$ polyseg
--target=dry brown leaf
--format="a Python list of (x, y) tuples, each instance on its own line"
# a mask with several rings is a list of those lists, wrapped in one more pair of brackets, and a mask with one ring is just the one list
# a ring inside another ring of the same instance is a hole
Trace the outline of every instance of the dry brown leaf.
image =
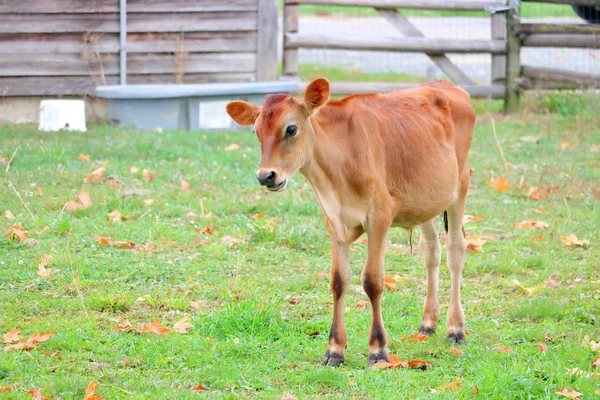
[(29, 337), (29, 338), (26, 342), (22, 340), (19, 343), (7, 346), (4, 347), (4, 351), (19, 350), (30, 350), (36, 347), (36, 344), (47, 341), (51, 337), (52, 337), (57, 330), (54, 330), (41, 335), (36, 333)]
[(99, 386), (98, 382), (94, 381), (91, 381), (88, 385), (84, 396), (84, 400), (105, 400), (104, 398), (98, 395), (95, 395), (95, 391), (98, 390)]
[(264, 214), (260, 213), (255, 213), (257, 214), (252, 214), (248, 217), (251, 219), (260, 219), (264, 217)]
[(130, 167), (130, 173), (133, 174), (137, 174), (139, 171), (138, 167), (134, 166)]
[(548, 196), (547, 192), (540, 193), (537, 186), (531, 186), (525, 196), (527, 198), (529, 198), (533, 200), (539, 201), (540, 199)]
[(414, 343), (421, 342), (429, 338), (429, 336), (425, 334), (415, 333), (411, 335), (410, 335), (408, 339), (409, 340)]
[(22, 339), (20, 335), (18, 334), (21, 332), (21, 328), (15, 327), (5, 334), (3, 336), (3, 343), (10, 343), (21, 340)]
[(541, 351), (539, 352), (543, 352), (547, 351), (548, 347), (546, 344), (539, 342), (537, 343), (538, 349)]
[(203, 234), (207, 234), (212, 235), (213, 232), (210, 226), (206, 226), (206, 227), (200, 230), (198, 230), (198, 233)]
[(191, 187), (189, 183), (187, 181), (183, 180), (182, 180), (180, 185), (180, 189), (184, 191), (191, 191)]
[(590, 241), (584, 240), (579, 240), (574, 234), (570, 234), (570, 235), (561, 237), (561, 240), (566, 246), (571, 247), (584, 247), (588, 245)]
[(432, 364), (426, 361), (420, 360), (413, 360), (408, 362), (408, 364), (407, 364), (409, 368), (427, 370), (425, 369), (429, 369), (432, 365)]
[(84, 180), (87, 183), (97, 183), (101, 182), (105, 172), (105, 168), (104, 167), (100, 167), (91, 172)]
[(465, 353), (462, 350), (454, 348), (453, 348), (450, 350), (450, 354), (454, 356), (459, 356)]
[(235, 142), (224, 148), (224, 151), (232, 151), (237, 150), (241, 147), (237, 144)]
[(136, 331), (139, 333), (146, 333), (159, 334), (159, 335), (168, 333), (169, 329), (160, 325), (160, 321), (161, 320), (157, 319), (150, 323), (150, 325), (142, 324), (140, 328)]
[(196, 386), (191, 389), (192, 392), (204, 391), (204, 389), (203, 384), (202, 386), (201, 384)]
[(477, 386), (473, 386), (472, 390), (471, 391), (472, 394), (478, 394), (478, 388)]
[(356, 308), (360, 310), (364, 309), (368, 309), (367, 308), (369, 304), (369, 301), (363, 300), (356, 302)]
[(28, 231), (22, 229), (22, 223), (12, 224), (10, 229), (5, 232), (4, 236), (8, 238), (9, 240), (18, 242), (19, 243), (28, 243), (33, 242), (36, 240), (28, 237)]
[(118, 210), (114, 210), (108, 214), (108, 218), (111, 222), (115, 223), (122, 222), (125, 216), (119, 211)]
[(504, 353), (502, 352), (511, 353), (513, 349), (510, 347), (503, 346), (499, 345), (497, 349), (498, 353)]
[(116, 326), (116, 330), (120, 332), (123, 331), (133, 331), (134, 329), (130, 321), (126, 320), (127, 321), (124, 321), (122, 325), (118, 325)]
[(136, 248), (137, 245), (133, 242), (129, 241), (113, 241), (108, 237), (102, 237), (100, 236), (95, 238), (95, 240), (98, 244), (103, 245), (107, 245), (112, 247), (121, 248), (127, 248), (129, 249)]
[(200, 310), (200, 309), (204, 308), (204, 302), (202, 301), (193, 301), (190, 303), (190, 307), (196, 309)]
[(81, 204), (82, 204), (83, 208), (88, 208), (92, 206), (92, 201), (87, 191), (83, 189), (80, 192), (77, 197)]
[(36, 389), (33, 388), (29, 390), (28, 393), (32, 395), (32, 400), (49, 400), (48, 398), (43, 396), (41, 392)]
[(467, 250), (475, 252), (483, 252), (483, 248), (482, 250), (483, 245), (488, 241), (482, 237), (474, 236), (468, 236), (465, 238), (467, 245)]
[(569, 390), (565, 388), (562, 391), (558, 392), (556, 392), (557, 395), (577, 400), (582, 394), (582, 393), (573, 390)]
[(495, 189), (493, 190), (500, 191), (506, 191), (509, 187), (509, 183), (506, 177), (502, 176), (500, 177), (499, 177), (497, 181), (493, 179), (489, 179), (491, 180), (487, 184)]
[(597, 358), (593, 360), (591, 364), (593, 368), (594, 367), (599, 367), (600, 365), (600, 358)]
[(46, 268), (43, 264), (39, 264), (37, 274), (41, 277), (47, 277), (51, 275), (60, 271), (59, 269), (51, 268)]
[(189, 318), (187, 316), (175, 323), (174, 328), (173, 328), (175, 332), (184, 334), (188, 332), (189, 330), (193, 328), (192, 324), (188, 322)]
[(536, 236), (533, 236), (529, 239), (532, 241), (542, 241), (543, 239), (543, 234), (540, 234)]
[(5, 392), (5, 393), (12, 392), (12, 388), (8, 386), (0, 386), (0, 393)]
[(463, 224), (465, 224), (471, 222), (477, 222), (483, 220), (483, 216), (476, 216), (468, 215), (464, 215), (463, 218)]
[(80, 156), (79, 154), (78, 159), (84, 162), (90, 162), (90, 155), (85, 155), (87, 154), (80, 153)]
[(441, 390), (448, 391), (452, 391), (460, 389), (462, 385), (461, 386), (461, 382), (460, 378), (454, 378), (451, 382), (445, 385), (441, 388)]
[(389, 290), (395, 290), (397, 281), (393, 277), (386, 275), (384, 279), (385, 287)]
[(65, 209), (68, 211), (74, 211), (82, 209), (83, 207), (81, 204), (73, 201), (68, 201), (65, 205)]
[(520, 228), (530, 228), (541, 229), (545, 229), (549, 227), (549, 225), (543, 221), (538, 221), (524, 220), (516, 225)]
[(3, 215), (5, 215), (3, 216), (9, 220), (14, 220), (15, 218), (15, 217), (11, 211), (10, 210), (6, 210)]
[(560, 149), (564, 149), (569, 148), (573, 146), (573, 143), (571, 142), (562, 142), (560, 145)]
[(153, 176), (154, 177), (152, 172), (146, 169), (142, 170), (142, 176), (145, 180), (149, 182), (153, 180)]

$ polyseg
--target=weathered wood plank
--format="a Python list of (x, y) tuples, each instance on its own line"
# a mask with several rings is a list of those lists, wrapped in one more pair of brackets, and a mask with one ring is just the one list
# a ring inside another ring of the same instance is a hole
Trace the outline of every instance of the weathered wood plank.
[(523, 40), (523, 46), (534, 47), (559, 47), (582, 48), (591, 48), (600, 49), (600, 36), (592, 34), (563, 34), (557, 33), (555, 34), (533, 34), (525, 36)]
[[(177, 33), (134, 33), (128, 35), (127, 53), (167, 53), (180, 51), (189, 52), (248, 52), (255, 51), (257, 47), (257, 35), (255, 31), (248, 32), (199, 32)], [(110, 33), (89, 34), (65, 33), (57, 34), (0, 34), (0, 54), (29, 53), (52, 53), (57, 54), (80, 53), (117, 53), (119, 49), (119, 35)]]
[(561, 24), (539, 23), (520, 23), (511, 28), (515, 34), (551, 33), (579, 33), (600, 34), (600, 24)]
[(286, 4), (291, 5), (309, 4), (314, 5), (356, 6), (370, 7), (392, 9), (402, 8), (421, 9), (446, 10), (478, 11), (485, 10), (486, 5), (498, 8), (506, 5), (506, 1), (491, 1), (487, 2), (475, 1), (465, 1), (459, 0), (451, 1), (429, 0), (286, 0)]
[(284, 38), (283, 61), (282, 70), (284, 76), (298, 76), (298, 50), (296, 49), (289, 48), (289, 42), (287, 34), (295, 34), (298, 32), (299, 20), (299, 6), (295, 5), (284, 5), (284, 12), (283, 24)]
[(288, 33), (286, 35), (288, 48), (309, 48), (355, 50), (386, 51), (417, 52), (424, 52), (430, 54), (459, 53), (483, 53), (502, 54), (506, 52), (506, 42), (501, 40), (459, 40), (424, 38), (397, 38), (393, 37), (373, 39), (369, 38), (345, 38), (333, 37), (328, 35), (312, 34), (296, 34)]
[(518, 80), (520, 76), (520, 51), (521, 39), (515, 28), (520, 25), (520, 17), (519, 0), (510, 0), (513, 7), (508, 11), (507, 18), (507, 57), (505, 79), (506, 91), (504, 101), (504, 113), (513, 113), (519, 110), (519, 106), (520, 94), (518, 86)]
[[(492, 55), (491, 66), (491, 75), (492, 83), (502, 84), (505, 82), (506, 72), (506, 55)], [(506, 40), (506, 28), (507, 22), (505, 13), (494, 13), (491, 17), (491, 38), (495, 40)]]
[[(0, 76), (59, 76), (82, 75), (115, 75), (119, 73), (118, 56), (114, 54), (101, 54), (92, 53), (83, 55), (73, 54), (0, 54)], [(231, 72), (256, 72), (256, 55), (252, 53), (217, 53), (197, 54), (176, 53), (178, 54), (131, 54), (128, 58), (128, 73), (135, 74), (149, 74)]]
[(259, 0), (258, 22), (257, 65), (257, 75), (259, 81), (273, 81), (277, 79), (277, 60), (278, 30), (278, 0)]
[[(134, 33), (143, 32), (191, 32), (214, 31), (251, 31), (257, 29), (257, 12), (208, 12), (206, 13), (128, 13), (128, 32)], [(115, 33), (119, 32), (118, 14), (0, 14), (0, 33), (49, 33), (72, 32), (100, 32)]]
[(534, 1), (537, 3), (549, 3), (560, 4), (577, 5), (598, 6), (600, 5), (598, 1), (599, 0), (527, 0), (527, 2)]
[(562, 82), (572, 84), (578, 87), (600, 88), (600, 74), (591, 74), (552, 68), (535, 67), (531, 66), (523, 65), (521, 69), (521, 74), (526, 78), (537, 81), (549, 81)]
[[(425, 37), (407, 18), (396, 10), (380, 9), (376, 9), (386, 20), (407, 37)], [(467, 76), (449, 59), (444, 55), (427, 54), (430, 59), (452, 80), (457, 83), (468, 84), (476, 84)]]
[[(119, 13), (119, 0), (36, 0), (0, 0), (0, 13), (23, 13), (27, 14), (35, 13)], [(257, 11), (257, 0), (167, 0), (127, 0), (127, 12), (205, 12), (228, 11)]]
[[(0, 77), (0, 96), (36, 96), (55, 95), (59, 96), (66, 95), (94, 95), (96, 86), (106, 84), (111, 85), (118, 84), (118, 75), (109, 75), (102, 79), (98, 76), (36, 77)], [(128, 82), (132, 84), (147, 84), (196, 83), (231, 82), (249, 82), (255, 78), (255, 74), (251, 73), (207, 73), (205, 74), (184, 74), (181, 80), (177, 81), (178, 77), (174, 74), (144, 75), (128, 75)]]
[[(379, 82), (331, 82), (331, 92), (335, 95), (341, 95), (362, 94), (378, 92), (388, 92), (401, 89), (408, 89), (421, 86), (417, 83), (401, 83)], [(464, 89), (473, 97), (494, 98), (502, 98), (504, 95), (504, 85), (481, 86), (477, 85), (459, 85)], [(302, 93), (308, 83), (302, 83), (298, 91)]]

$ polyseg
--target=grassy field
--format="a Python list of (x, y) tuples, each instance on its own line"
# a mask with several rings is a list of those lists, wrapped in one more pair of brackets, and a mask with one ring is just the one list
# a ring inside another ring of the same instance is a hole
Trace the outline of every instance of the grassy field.
[[(469, 160), (474, 171), (466, 213), (484, 218), (466, 225), (468, 235), (488, 237), (482, 252), (469, 252), (464, 273), (463, 297), (468, 335), (463, 355), (454, 356), (442, 333), (418, 343), (402, 340), (418, 330), (425, 290), (423, 260), (418, 248), (410, 255), (407, 231), (390, 231), (385, 274), (399, 277), (396, 289), (384, 293), (383, 311), (391, 353), (403, 360), (422, 359), (434, 364), (429, 370), (368, 370), (367, 365), (367, 336), (370, 314), (358, 280), (367, 249), (360, 240), (352, 246), (353, 278), (346, 312), (349, 340), (345, 364), (339, 368), (321, 367), (332, 314), (327, 274), (330, 261), (328, 239), (313, 192), (302, 176), (296, 176), (284, 194), (268, 194), (257, 185), (254, 174), (261, 156), (258, 141), (251, 133), (211, 132), (136, 132), (97, 124), (84, 133), (43, 133), (33, 127), (9, 125), (0, 128), (1, 200), (0, 228), (3, 232), (20, 222), (33, 242), (0, 237), (0, 335), (18, 326), (23, 337), (56, 330), (53, 336), (30, 351), (0, 351), (0, 397), (10, 399), (29, 399), (32, 387), (51, 399), (81, 399), (90, 380), (100, 383), (96, 393), (108, 399), (155, 399), (220, 398), (435, 398), (554, 398), (563, 389), (576, 390), (589, 400), (600, 390), (599, 369), (591, 365), (598, 356), (589, 341), (600, 342), (600, 230), (600, 128), (597, 117), (599, 97), (567, 95), (531, 98), (522, 114), (506, 118), (492, 114), (506, 166), (494, 138), (489, 110), (498, 108), (498, 103), (476, 102), (480, 115)], [(129, 320), (135, 328), (157, 319), (171, 331), (162, 335), (115, 330)], [(63, 207), (85, 188), (94, 204), (85, 209), (69, 211)], [(443, 264), (441, 271), (442, 322), (449, 297), (449, 273)], [(590, 243), (582, 248), (566, 247), (560, 237), (572, 234)], [(541, 220), (549, 225), (542, 231), (514, 226), (524, 220)], [(187, 316), (193, 327), (187, 334), (173, 332), (174, 324)], [(488, 182), (505, 175), (510, 185), (507, 191), (496, 191)], [(97, 242), (98, 236), (137, 244), (119, 248)], [(536, 201), (525, 196), (532, 185), (548, 196)], [(124, 215), (119, 223), (108, 218), (116, 209)], [(443, 387), (459, 378), (461, 386)], [(89, 162), (79, 159), (80, 154), (91, 156)], [(204, 390), (192, 392), (200, 384)]]

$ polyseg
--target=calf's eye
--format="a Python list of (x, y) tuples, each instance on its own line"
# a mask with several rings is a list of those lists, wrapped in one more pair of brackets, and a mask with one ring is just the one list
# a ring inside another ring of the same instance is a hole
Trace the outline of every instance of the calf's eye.
[(295, 125), (289, 125), (286, 129), (286, 136), (291, 137), (291, 136), (295, 136), (297, 132), (297, 126)]

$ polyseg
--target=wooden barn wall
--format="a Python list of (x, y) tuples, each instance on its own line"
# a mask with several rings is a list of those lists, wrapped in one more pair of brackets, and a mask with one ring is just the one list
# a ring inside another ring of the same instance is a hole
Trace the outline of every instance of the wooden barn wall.
[[(94, 94), (96, 85), (119, 84), (119, 0), (19, 0), (14, 1), (0, 1), (0, 96), (57, 95), (73, 95)], [(258, 27), (259, 13), (258, 0), (127, 0), (127, 65), (128, 83), (187, 83), (249, 81), (257, 78)]]

